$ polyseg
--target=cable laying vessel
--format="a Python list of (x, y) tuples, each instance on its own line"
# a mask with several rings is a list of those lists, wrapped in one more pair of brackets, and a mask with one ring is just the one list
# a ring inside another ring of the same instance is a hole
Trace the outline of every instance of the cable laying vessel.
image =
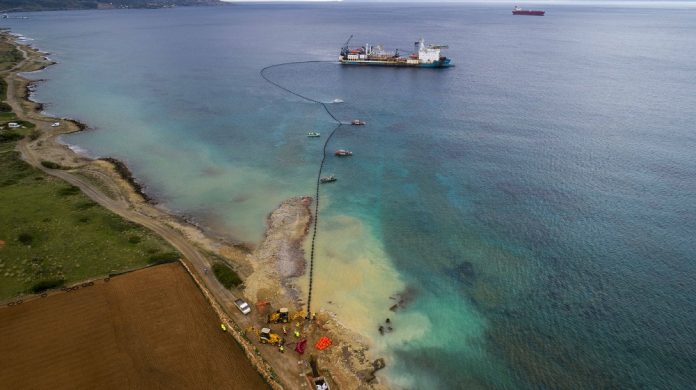
[(381, 45), (372, 46), (369, 43), (364, 46), (356, 48), (349, 48), (349, 42), (353, 38), (352, 34), (342, 47), (339, 58), (339, 63), (347, 65), (362, 65), (385, 66), (410, 67), (435, 68), (441, 68), (454, 66), (450, 58), (441, 55), (441, 49), (448, 48), (448, 45), (436, 45), (430, 44), (428, 46), (422, 38), (414, 43), (414, 51), (410, 54), (406, 56), (401, 56), (398, 48), (393, 52), (385, 51)]

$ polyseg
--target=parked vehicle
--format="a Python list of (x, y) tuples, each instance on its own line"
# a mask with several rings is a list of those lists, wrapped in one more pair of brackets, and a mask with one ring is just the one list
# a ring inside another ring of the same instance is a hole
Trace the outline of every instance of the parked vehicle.
[(243, 313), (241, 314), (247, 315), (251, 310), (250, 306), (246, 302), (241, 299), (236, 299), (234, 302), (235, 306)]

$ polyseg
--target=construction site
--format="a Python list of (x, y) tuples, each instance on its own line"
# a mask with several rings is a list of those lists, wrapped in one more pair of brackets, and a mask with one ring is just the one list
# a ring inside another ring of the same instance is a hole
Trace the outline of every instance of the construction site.
[[(220, 311), (221, 307), (205, 302), (210, 298), (181, 262), (146, 268), (117, 276), (100, 279), (11, 302), (0, 309), (0, 327), (4, 340), (0, 347), (0, 376), (4, 388), (55, 388), (66, 389), (96, 387), (117, 389), (127, 385), (132, 388), (227, 388), (238, 389), (305, 388), (320, 390), (339, 388), (328, 370), (320, 368), (320, 363), (335, 359), (337, 353), (345, 355), (347, 346), (339, 350), (324, 328), (325, 322), (301, 310), (291, 311), (285, 307), (274, 310), (268, 301), (258, 301), (246, 315), (240, 309), (233, 320)], [(226, 308), (228, 313), (235, 311), (234, 306)], [(384, 366), (377, 363), (375, 370)]]

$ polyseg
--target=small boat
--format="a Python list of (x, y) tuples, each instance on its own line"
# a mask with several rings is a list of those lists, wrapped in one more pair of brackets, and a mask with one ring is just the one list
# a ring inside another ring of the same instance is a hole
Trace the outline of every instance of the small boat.
[(515, 6), (512, 12), (513, 15), (518, 15), (539, 16), (543, 16), (545, 15), (545, 11), (541, 10), (527, 10), (523, 9), (518, 6)]
[(325, 176), (320, 178), (320, 183), (325, 183), (334, 182), (337, 180), (335, 176), (333, 175), (329, 175), (331, 176)]
[(341, 99), (337, 98), (332, 101), (334, 103), (341, 103), (345, 102)]
[(351, 122), (351, 125), (365, 125), (366, 123), (366, 122), (356, 119)]
[(51, 124), (51, 127), (56, 127), (60, 126), (60, 123), (59, 122), (55, 122)]
[(343, 157), (348, 156), (352, 156), (353, 154), (352, 152), (347, 150), (341, 149), (337, 150), (336, 149), (335, 156)]
[(305, 135), (307, 135), (307, 137), (320, 137), (320, 133), (316, 132), (309, 132)]

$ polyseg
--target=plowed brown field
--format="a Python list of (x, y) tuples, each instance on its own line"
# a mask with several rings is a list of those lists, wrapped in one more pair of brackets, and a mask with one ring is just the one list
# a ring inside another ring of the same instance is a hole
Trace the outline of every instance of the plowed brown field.
[(7, 389), (262, 389), (268, 388), (231, 336), (221, 330), (219, 320), (182, 266), (177, 263), (153, 267), (112, 278), (109, 282), (98, 281), (92, 286), (67, 293), (63, 292), (0, 309), (0, 388)]

